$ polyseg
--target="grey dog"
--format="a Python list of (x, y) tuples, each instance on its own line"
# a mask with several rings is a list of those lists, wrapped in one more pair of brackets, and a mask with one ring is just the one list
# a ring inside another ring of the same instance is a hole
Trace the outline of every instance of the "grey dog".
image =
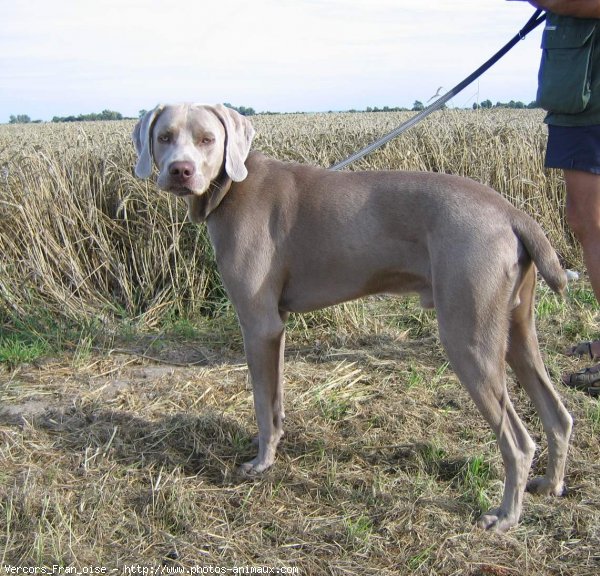
[[(567, 281), (556, 254), (537, 223), (489, 188), (465, 178), (441, 174), (393, 171), (333, 172), (312, 166), (281, 162), (250, 150), (254, 130), (248, 119), (223, 106), (186, 104), (155, 107), (139, 121), (132, 136), (139, 156), (135, 174), (146, 179), (157, 165), (159, 187), (185, 199), (192, 222), (206, 221), (223, 283), (239, 317), (252, 382), (258, 430), (258, 455), (240, 468), (244, 474), (257, 475), (272, 465), (284, 426), (283, 388), (284, 324), (290, 312), (306, 312), (375, 293), (418, 293), (422, 306), (436, 308), (440, 339), (457, 376), (496, 435), (505, 468), (505, 486), (501, 505), (480, 516), (479, 527), (503, 531), (518, 523), (525, 489), (542, 494), (561, 495), (572, 420), (551, 384), (541, 358), (534, 322), (534, 292), (537, 269), (555, 292), (563, 292)], [(539, 413), (548, 441), (548, 467), (545, 475), (527, 482), (535, 446), (509, 399), (506, 383), (505, 362), (509, 363)]]

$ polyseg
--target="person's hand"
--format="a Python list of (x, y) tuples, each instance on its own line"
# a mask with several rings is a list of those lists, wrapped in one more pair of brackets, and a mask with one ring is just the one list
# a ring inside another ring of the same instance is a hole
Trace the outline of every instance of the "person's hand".
[(542, 9), (560, 15), (582, 18), (600, 18), (600, 0), (528, 0), (529, 3), (536, 8)]

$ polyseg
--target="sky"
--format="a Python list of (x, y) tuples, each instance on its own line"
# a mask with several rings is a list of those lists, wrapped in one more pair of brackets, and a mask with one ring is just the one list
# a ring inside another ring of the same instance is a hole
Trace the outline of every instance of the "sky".
[[(442, 86), (441, 94), (451, 89), (509, 41), (533, 14), (534, 8), (525, 1), (487, 0), (0, 0), (0, 123), (8, 122), (10, 115), (27, 114), (34, 120), (112, 110), (133, 117), (161, 102), (229, 103), (252, 108), (258, 112), (309, 112), (403, 106), (411, 107), (416, 100), (426, 103)], [(535, 99), (541, 32), (541, 25), (482, 77), (450, 101), (449, 106), (470, 108), (474, 102), (519, 100), (528, 103)]]

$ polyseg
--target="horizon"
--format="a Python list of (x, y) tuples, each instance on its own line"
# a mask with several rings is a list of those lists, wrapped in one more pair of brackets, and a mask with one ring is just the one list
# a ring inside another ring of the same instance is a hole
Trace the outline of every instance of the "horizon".
[[(141, 109), (136, 116), (125, 116), (118, 111), (106, 109), (100, 112), (91, 112), (77, 115), (55, 116), (48, 120), (32, 118), (27, 114), (10, 115), (8, 122), (0, 122), (0, 124), (27, 124), (108, 121), (135, 120), (140, 118), (145, 109)], [(382, 107), (374, 106), (368, 106), (364, 109), (308, 111), (299, 111), (279, 112), (266, 110), (262, 111), (256, 111), (251, 107), (243, 106), (239, 107), (227, 103), (223, 104), (237, 110), (241, 108), (253, 111), (242, 115), (252, 116), (269, 115), (336, 114), (365, 113), (414, 112), (418, 112), (429, 107), (418, 101), (424, 108), (415, 108), (416, 100), (412, 108), (399, 106), (393, 107), (387, 105)], [(540, 109), (535, 100), (528, 103), (512, 99), (506, 102), (498, 101), (494, 103), (488, 98), (479, 103), (464, 107), (444, 106), (443, 108), (466, 111), (481, 109)], [(86, 118), (90, 116), (99, 116), (105, 112), (121, 115), (117, 118)], [(19, 120), (19, 116), (27, 116), (28, 120)]]

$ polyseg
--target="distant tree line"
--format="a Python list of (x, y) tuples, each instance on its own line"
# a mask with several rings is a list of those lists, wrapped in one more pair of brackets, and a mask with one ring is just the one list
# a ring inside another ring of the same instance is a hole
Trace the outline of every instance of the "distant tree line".
[(40, 123), (41, 121), (42, 120), (38, 120), (32, 121), (31, 119), (28, 115), (24, 114), (20, 114), (22, 115), (11, 115), (9, 118), (9, 122), (10, 124), (33, 123)]
[(483, 101), (479, 103), (474, 103), (472, 107), (474, 109), (485, 109), (498, 108), (521, 109), (531, 109), (540, 108), (536, 101), (533, 101), (528, 104), (524, 104), (524, 103), (520, 101), (516, 101), (512, 100), (506, 103), (498, 102), (494, 105), (489, 99)]
[[(400, 107), (394, 107), (384, 106), (383, 108), (373, 107), (367, 107), (366, 112), (393, 112), (414, 111), (419, 112), (425, 109), (426, 107), (421, 101), (417, 100), (413, 104), (412, 108)], [(444, 109), (448, 107), (444, 104), (442, 108)]]
[[(63, 117), (59, 116), (54, 116), (51, 121), (57, 123), (62, 122), (99, 121), (105, 121), (130, 119), (118, 112), (110, 110), (105, 110), (100, 113), (81, 114), (77, 116), (72, 115)], [(28, 115), (23, 114), (11, 115), (9, 118), (9, 124), (25, 124), (34, 122), (38, 124), (41, 120), (32, 121)], [(253, 108), (243, 106), (237, 107), (225, 102), (225, 106), (235, 110), (245, 116), (251, 116), (257, 114)], [(140, 110), (138, 115), (140, 119), (146, 114), (147, 110)]]
[(124, 119), (123, 115), (118, 112), (109, 110), (105, 110), (100, 113), (81, 114), (77, 116), (68, 116), (64, 117), (54, 116), (51, 122), (69, 122), (90, 121), (113, 120), (120, 120)]
[[(76, 122), (83, 121), (116, 120), (129, 119), (118, 112), (109, 110), (105, 110), (100, 113), (82, 114), (77, 116), (53, 117), (52, 122)], [(506, 103), (500, 102), (492, 103), (490, 99), (477, 103), (473, 103), (472, 107), (474, 110), (481, 109), (501, 108), (516, 109), (529, 109), (538, 108), (537, 102), (533, 101), (528, 104), (518, 101), (512, 100)], [(382, 108), (376, 107), (367, 107), (365, 112), (383, 112), (422, 111), (427, 107), (422, 102), (417, 100), (413, 104), (412, 108), (383, 106)], [(28, 115), (24, 114), (10, 116), (9, 123), (14, 124), (37, 123), (42, 121), (40, 120), (32, 121)], [(245, 116), (252, 116), (256, 114), (255, 110), (250, 107), (241, 106), (237, 107), (225, 102), (225, 106), (235, 110)], [(146, 110), (140, 110), (139, 115), (140, 119), (146, 112)], [(352, 109), (347, 111), (353, 113), (361, 112), (358, 110)], [(279, 114), (275, 112), (264, 112), (261, 114)]]
[(377, 107), (368, 107), (366, 108), (366, 112), (397, 112), (408, 111), (411, 109), (404, 107), (393, 107), (385, 106), (381, 108)]
[[(539, 107), (536, 101), (533, 101), (528, 104), (518, 101), (511, 100), (505, 103), (497, 101), (494, 105), (490, 99), (477, 103), (473, 103), (472, 107), (474, 110), (479, 109), (504, 108), (513, 109), (534, 109)], [(388, 112), (411, 111), (419, 112), (425, 109), (427, 107), (422, 102), (417, 100), (413, 104), (412, 108), (383, 106), (383, 108), (373, 107), (367, 107), (365, 112)], [(356, 110), (350, 110), (350, 112), (356, 112)]]
[(229, 103), (224, 103), (224, 107), (225, 106), (232, 109), (245, 116), (252, 116), (256, 114), (255, 110), (253, 108), (249, 107), (242, 106), (238, 107), (234, 106)]

